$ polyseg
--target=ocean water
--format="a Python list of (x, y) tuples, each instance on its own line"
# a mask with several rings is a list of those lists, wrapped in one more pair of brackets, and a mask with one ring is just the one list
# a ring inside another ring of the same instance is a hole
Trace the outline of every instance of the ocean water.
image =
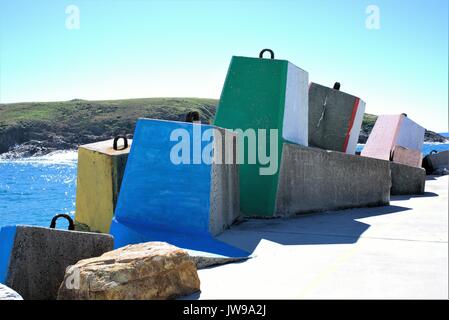
[[(59, 151), (40, 157), (34, 157), (17, 160), (0, 160), (0, 226), (15, 224), (22, 224), (42, 226), (49, 226), (53, 215), (60, 213), (67, 213), (73, 217), (75, 208), (75, 201), (77, 166), (77, 151)], [(424, 144), (423, 154), (427, 154), (432, 150), (449, 150), (449, 144)], [(68, 225), (66, 221), (61, 219), (56, 227), (66, 229)], [(364, 145), (358, 145), (358, 150), (362, 149)]]
[[(449, 150), (449, 144), (447, 143), (425, 143), (423, 146), (422, 150), (423, 156), (428, 155), (431, 151), (435, 150), (439, 152), (440, 151), (442, 151)], [(364, 145), (365, 144), (358, 144), (356, 150), (356, 151), (360, 151), (363, 149)]]
[[(49, 226), (53, 215), (60, 213), (67, 213), (73, 216), (75, 208), (75, 198), (77, 167), (77, 151), (59, 151), (40, 157), (33, 157), (16, 160), (0, 160), (0, 227), (12, 224), (20, 224), (44, 226)], [(65, 219), (60, 219), (57, 224), (58, 228), (66, 229), (68, 225)]]

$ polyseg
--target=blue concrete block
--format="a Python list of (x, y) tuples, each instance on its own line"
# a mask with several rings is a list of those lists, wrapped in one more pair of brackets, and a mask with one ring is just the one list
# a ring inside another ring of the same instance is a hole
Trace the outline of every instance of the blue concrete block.
[[(218, 142), (222, 143), (226, 130), (209, 125), (148, 119), (138, 119), (115, 212), (115, 217), (111, 226), (111, 233), (115, 239), (115, 248), (130, 244), (151, 241), (165, 241), (182, 248), (233, 256), (249, 255), (212, 238), (231, 225), (239, 214), (238, 168), (236, 164), (217, 164), (212, 161)], [(182, 163), (173, 162), (171, 155), (175, 154), (180, 157), (185, 156)], [(189, 142), (181, 152), (177, 148), (182, 139)]]
[(8, 271), (10, 263), (10, 259), (13, 248), (15, 238), (16, 230), (16, 226), (6, 226), (1, 228), (0, 229), (0, 283), (6, 284)]

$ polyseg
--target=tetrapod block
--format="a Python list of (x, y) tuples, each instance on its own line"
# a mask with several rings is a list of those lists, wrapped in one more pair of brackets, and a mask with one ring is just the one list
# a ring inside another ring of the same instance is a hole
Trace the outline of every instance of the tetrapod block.
[[(240, 57), (234, 56), (231, 60), (214, 121), (214, 125), (234, 130), (242, 130), (237, 134), (242, 143), (244, 152), (245, 162), (240, 164), (240, 200), (241, 212), (245, 215), (270, 217), (275, 215), (275, 208), (279, 177), (279, 167), (282, 156), (282, 144), (286, 141), (308, 146), (308, 73), (285, 60)], [(270, 137), (270, 132), (276, 132), (276, 148), (270, 153), (273, 141), (268, 138), (264, 141), (259, 134), (260, 130), (265, 130), (266, 137)], [(275, 166), (272, 161), (268, 164), (261, 161), (260, 154), (266, 150), (274, 157)], [(257, 159), (251, 163), (248, 156), (256, 147)], [(250, 147), (251, 132), (255, 133), (254, 143)]]
[(323, 149), (344, 152), (350, 154), (354, 154), (356, 149), (365, 110), (365, 102), (359, 98), (339, 90), (339, 83), (335, 83), (334, 88), (329, 88), (315, 83), (311, 83), (309, 89), (309, 131), (308, 135), (309, 139), (309, 145)]

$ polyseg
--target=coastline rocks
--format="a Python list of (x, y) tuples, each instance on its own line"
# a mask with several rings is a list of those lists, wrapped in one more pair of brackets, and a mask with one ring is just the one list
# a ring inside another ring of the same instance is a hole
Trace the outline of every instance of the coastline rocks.
[(200, 282), (195, 264), (186, 252), (174, 246), (161, 242), (148, 242), (139, 244), (126, 246), (106, 253), (99, 257), (82, 260), (67, 269), (64, 279), (59, 289), (58, 300), (136, 300), (159, 299), (170, 299), (194, 293), (200, 289)]
[(10, 288), (5, 286), (0, 283), (0, 300), (23, 300), (23, 298), (16, 292)]

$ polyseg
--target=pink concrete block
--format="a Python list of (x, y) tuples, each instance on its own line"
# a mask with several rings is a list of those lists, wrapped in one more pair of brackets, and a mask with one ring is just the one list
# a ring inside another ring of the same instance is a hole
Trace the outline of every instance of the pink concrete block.
[(420, 151), (406, 148), (398, 145), (394, 147), (392, 155), (392, 161), (394, 162), (403, 164), (416, 167), (421, 167), (422, 165), (422, 155)]
[[(422, 158), (421, 151), (423, 145), (425, 129), (411, 120), (404, 114), (398, 115), (380, 115), (377, 120), (373, 129), (361, 154), (363, 156), (386, 160), (391, 160), (395, 162), (407, 164), (420, 167)], [(393, 156), (394, 150), (396, 150), (396, 157)]]
[(401, 115), (380, 115), (377, 120), (367, 141), (361, 153), (362, 156), (386, 160), (390, 160), (392, 150), (395, 144), (396, 139), (399, 131), (399, 127), (403, 116)]

